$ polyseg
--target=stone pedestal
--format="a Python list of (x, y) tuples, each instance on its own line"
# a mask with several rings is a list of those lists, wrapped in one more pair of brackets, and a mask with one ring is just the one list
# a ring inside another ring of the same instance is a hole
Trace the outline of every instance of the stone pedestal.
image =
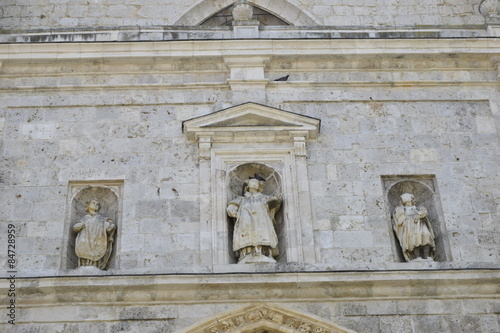
[(250, 20), (252, 21), (239, 21), (233, 22), (233, 38), (244, 39), (259, 38), (259, 22), (255, 20)]
[(239, 262), (239, 264), (243, 264), (260, 263), (277, 263), (275, 262), (277, 261), (272, 258), (265, 256), (261, 254), (249, 254)]

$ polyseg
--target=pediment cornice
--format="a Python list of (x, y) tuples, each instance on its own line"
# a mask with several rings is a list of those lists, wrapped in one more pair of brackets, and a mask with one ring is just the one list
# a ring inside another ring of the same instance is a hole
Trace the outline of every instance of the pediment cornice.
[(207, 115), (187, 120), (183, 122), (183, 132), (185, 132), (190, 140), (197, 140), (201, 137), (210, 137), (212, 142), (226, 142), (243, 140), (244, 141), (260, 142), (263, 141), (268, 142), (272, 139), (274, 141), (282, 139), (289, 140), (295, 136), (302, 136), (308, 138), (316, 138), (320, 128), (320, 120), (318, 119), (260, 104), (251, 102), (242, 104), (218, 111)]
[(214, 318), (184, 331), (184, 333), (232, 333), (259, 332), (262, 330), (273, 332), (291, 332), (318, 333), (356, 333), (354, 331), (323, 320), (314, 316), (279, 307), (273, 304), (254, 304), (230, 313), (218, 315)]

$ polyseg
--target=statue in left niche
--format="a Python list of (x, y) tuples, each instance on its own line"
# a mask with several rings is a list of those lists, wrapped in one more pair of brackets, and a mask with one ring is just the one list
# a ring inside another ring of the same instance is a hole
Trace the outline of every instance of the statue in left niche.
[(112, 252), (116, 227), (111, 218), (107, 218), (98, 214), (100, 207), (100, 203), (96, 200), (91, 200), (86, 203), (86, 213), (85, 217), (76, 223), (73, 227), (73, 231), (78, 233), (76, 238), (75, 247), (75, 251), (79, 262), (77, 267), (86, 266), (92, 266), (105, 270)]

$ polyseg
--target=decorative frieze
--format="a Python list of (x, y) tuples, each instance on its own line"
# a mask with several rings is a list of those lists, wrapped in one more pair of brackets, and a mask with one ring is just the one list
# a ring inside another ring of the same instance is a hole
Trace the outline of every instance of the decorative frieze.
[(269, 304), (264, 305), (253, 305), (229, 314), (221, 316), (198, 326), (192, 329), (188, 329), (185, 333), (235, 333), (249, 330), (250, 328), (258, 331), (263, 330), (267, 330), (275, 332), (290, 332), (313, 333), (354, 333), (354, 331), (345, 328), (332, 323), (324, 322), (304, 314)]

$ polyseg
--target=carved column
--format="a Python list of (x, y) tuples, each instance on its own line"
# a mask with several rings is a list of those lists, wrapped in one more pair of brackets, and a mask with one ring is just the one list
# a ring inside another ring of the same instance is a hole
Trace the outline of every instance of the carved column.
[(303, 257), (298, 259), (299, 261), (310, 262), (315, 262), (315, 254), (312, 225), (313, 225), (311, 218), (312, 214), (312, 207), (310, 199), (310, 192), (308, 176), (307, 159), (307, 151), (306, 142), (309, 133), (306, 131), (291, 131), (290, 134), (293, 139), (295, 160), (296, 166), (297, 184), (300, 212), (300, 221), (301, 225), (299, 227), (302, 232), (302, 251), (296, 251)]
[(211, 194), (211, 169), (210, 164), (212, 140), (212, 133), (203, 133), (203, 136), (198, 136), (199, 162), (200, 201), (200, 236), (201, 240), (200, 245), (200, 263), (204, 266), (209, 266), (213, 264), (212, 245), (213, 237), (211, 232), (212, 228), (211, 224), (212, 218), (212, 210), (210, 198)]

